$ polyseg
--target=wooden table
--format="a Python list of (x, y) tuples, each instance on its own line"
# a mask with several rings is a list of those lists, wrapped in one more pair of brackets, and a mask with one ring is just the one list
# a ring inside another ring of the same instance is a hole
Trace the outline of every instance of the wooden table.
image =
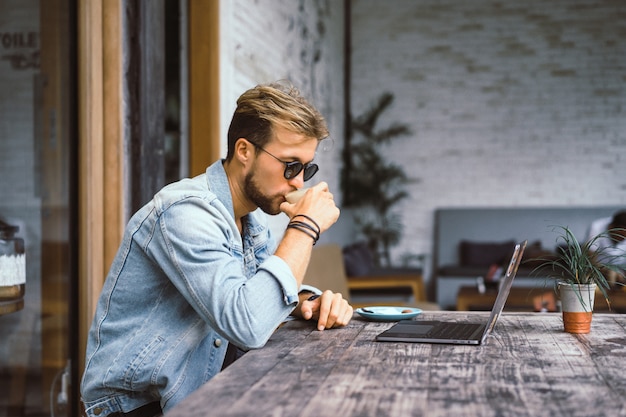
[[(557, 313), (504, 313), (493, 334), (484, 346), (463, 346), (374, 342), (374, 336), (392, 325), (384, 322), (369, 322), (357, 316), (346, 328), (320, 332), (315, 330), (309, 322), (295, 321), (287, 323), (275, 333), (265, 347), (247, 354), (167, 413), (165, 417), (216, 416), (480, 416), (562, 416), (566, 417), (625, 416), (626, 410), (626, 315), (600, 314), (594, 316), (591, 334), (574, 336), (563, 332), (561, 315)], [(426, 312), (422, 319), (447, 318), (460, 321), (486, 319), (485, 312)]]

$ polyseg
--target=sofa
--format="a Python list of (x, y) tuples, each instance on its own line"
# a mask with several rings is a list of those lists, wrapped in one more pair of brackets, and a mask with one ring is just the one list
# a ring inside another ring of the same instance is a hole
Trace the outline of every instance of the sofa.
[(478, 277), (486, 278), (495, 265), (501, 265), (507, 262), (516, 242), (527, 240), (528, 245), (513, 286), (536, 287), (545, 286), (545, 278), (531, 274), (536, 265), (534, 259), (548, 255), (558, 249), (556, 226), (567, 226), (579, 240), (584, 239), (591, 222), (596, 219), (609, 216), (624, 208), (620, 206), (593, 206), (591, 207), (524, 207), (502, 208), (440, 208), (435, 211), (432, 265), (428, 289), (430, 299), (434, 299), (443, 309), (453, 309), (456, 303), (456, 296), (461, 286), (476, 285)]

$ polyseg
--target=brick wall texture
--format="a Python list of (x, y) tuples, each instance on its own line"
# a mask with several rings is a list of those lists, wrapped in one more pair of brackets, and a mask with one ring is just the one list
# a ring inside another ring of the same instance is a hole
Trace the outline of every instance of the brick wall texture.
[(362, 114), (382, 92), (391, 92), (395, 98), (393, 105), (381, 118), (380, 127), (396, 122), (409, 125), (413, 134), (395, 141), (384, 151), (416, 181), (407, 188), (411, 196), (402, 203), (405, 236), (393, 252), (397, 260), (404, 253), (431, 253), (434, 211), (437, 207), (626, 205), (626, 3), (622, 0), (527, 0), (523, 1), (463, 0), (352, 0), (351, 97), (353, 115)]
[[(439, 207), (516, 207), (626, 205), (626, 3), (622, 0), (527, 0), (522, 2), (485, 0), (351, 0), (351, 111), (355, 116), (365, 112), (384, 91), (394, 94), (394, 103), (380, 118), (380, 128), (393, 123), (408, 124), (413, 134), (393, 141), (385, 150), (386, 156), (402, 167), (415, 181), (406, 188), (411, 196), (400, 204), (405, 233), (393, 252), (396, 262), (405, 254), (432, 253), (434, 210)], [(286, 77), (294, 81), (328, 118), (334, 147), (319, 153), (321, 171), (315, 179), (328, 181), (340, 200), (338, 185), (344, 121), (343, 116), (344, 22), (342, 1), (306, 0), (239, 0), (221, 3), (222, 67), (225, 126), (237, 95), (254, 84)], [(344, 209), (342, 221), (325, 238), (343, 244), (359, 238), (351, 233), (349, 212)]]
[[(257, 84), (284, 79), (292, 81), (311, 102), (320, 110), (327, 120), (330, 136), (320, 147), (315, 158), (320, 167), (319, 173), (305, 185), (310, 186), (322, 180), (328, 182), (331, 189), (339, 193), (339, 179), (340, 155), (344, 131), (344, 6), (342, 1), (310, 0), (236, 0), (220, 2), (221, 48), (222, 82), (222, 121), (223, 155), (226, 153), (226, 133), (237, 97), (245, 90)], [(326, 241), (342, 241), (349, 238), (349, 233), (343, 233), (340, 224), (324, 235)], [(276, 233), (282, 233), (287, 222), (286, 216), (280, 215), (272, 221)]]
[(319, 149), (316, 159), (320, 166), (320, 172), (311, 181), (311, 185), (323, 179), (337, 189), (340, 159), (340, 148), (343, 142), (344, 116), (343, 86), (344, 82), (343, 2), (319, 0), (257, 0), (236, 0), (232, 2), (223, 2), (219, 5), (225, 9), (221, 17), (222, 33), (221, 43), (226, 56), (225, 62), (231, 66), (222, 73), (232, 81), (223, 84), (226, 90), (222, 94), (229, 99), (224, 105), (223, 113), (226, 117), (223, 123), (224, 138), (237, 97), (245, 90), (257, 84), (284, 79), (290, 80), (320, 110), (327, 120), (331, 134), (330, 140)]

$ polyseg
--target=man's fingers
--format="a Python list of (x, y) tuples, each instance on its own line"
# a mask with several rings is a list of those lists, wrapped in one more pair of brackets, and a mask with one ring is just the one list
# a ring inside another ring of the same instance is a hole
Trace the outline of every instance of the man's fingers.
[(318, 323), (318, 329), (320, 330), (329, 329), (336, 326), (341, 326), (345, 320), (345, 311), (349, 306), (346, 300), (345, 301), (340, 293), (333, 293), (329, 291), (326, 297), (322, 297), (322, 302), (320, 306), (320, 311)]
[(318, 330), (325, 330), (328, 319), (328, 312), (330, 311), (330, 307), (332, 303), (332, 295), (331, 297), (332, 292), (326, 289), (320, 298), (320, 302), (318, 322)]
[[(332, 327), (340, 327), (344, 326), (348, 324), (352, 318), (353, 314), (353, 309), (347, 301), (340, 296), (337, 302), (337, 312), (336, 317), (333, 313), (331, 316), (335, 317), (333, 322)], [(328, 325), (327, 323), (327, 328), (329, 328)]]
[(305, 302), (302, 306), (301, 309), (301, 313), (302, 317), (304, 320), (308, 320), (312, 318), (313, 312), (311, 307)]
[[(304, 302), (301, 308), (301, 314), (304, 319), (317, 318), (317, 327), (319, 331), (336, 327), (344, 326), (348, 324), (352, 318), (353, 314), (353, 309), (340, 293), (333, 293), (332, 291), (326, 290), (317, 300), (312, 297)], [(309, 302), (314, 300), (316, 302)]]
[(351, 320), (353, 316), (353, 307), (348, 304), (343, 316), (338, 324), (338, 325), (343, 326), (344, 326), (348, 325)]
[(310, 297), (304, 302), (302, 304), (301, 310), (302, 318), (306, 320), (312, 319), (313, 315), (313, 307), (316, 303), (315, 302), (320, 296), (319, 294), (315, 294)]

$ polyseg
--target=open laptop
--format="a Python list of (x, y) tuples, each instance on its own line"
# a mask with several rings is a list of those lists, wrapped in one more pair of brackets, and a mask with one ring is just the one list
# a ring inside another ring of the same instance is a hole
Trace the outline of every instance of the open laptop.
[(484, 323), (461, 323), (441, 321), (405, 320), (400, 321), (393, 326), (376, 337), (376, 341), (410, 342), (478, 345), (484, 342), (488, 335), (492, 332), (503, 309), (521, 260), (527, 242), (525, 241), (516, 245), (505, 275), (501, 280), (499, 290), (488, 321)]

